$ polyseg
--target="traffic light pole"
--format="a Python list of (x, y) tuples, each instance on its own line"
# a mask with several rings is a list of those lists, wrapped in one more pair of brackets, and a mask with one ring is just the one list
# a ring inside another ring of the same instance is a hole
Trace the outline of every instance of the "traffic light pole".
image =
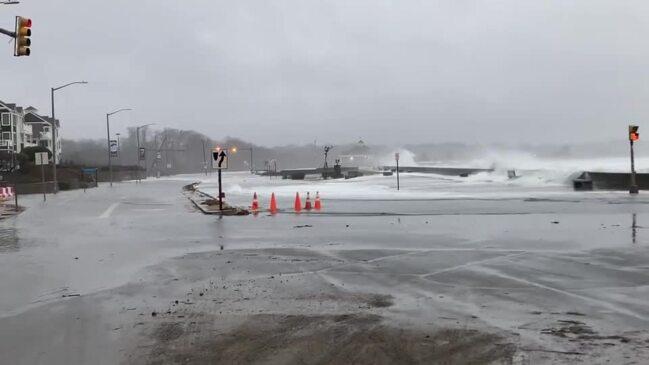
[(9, 31), (2, 28), (0, 28), (0, 33), (8, 36), (15, 39), (16, 37), (16, 33), (14, 32)]
[(634, 144), (632, 139), (630, 142), (630, 147), (631, 169), (631, 178), (629, 192), (631, 194), (638, 194), (639, 190), (636, 179), (636, 173), (634, 163), (634, 151), (633, 146)]

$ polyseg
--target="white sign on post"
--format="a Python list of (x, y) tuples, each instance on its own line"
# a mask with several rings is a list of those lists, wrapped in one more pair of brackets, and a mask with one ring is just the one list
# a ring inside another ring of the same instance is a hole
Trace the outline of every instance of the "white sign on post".
[(36, 153), (35, 154), (35, 165), (47, 165), (49, 162), (48, 153), (46, 152), (38, 152)]
[(216, 150), (212, 151), (212, 168), (215, 169), (220, 169), (220, 170), (229, 168), (228, 167), (228, 159), (227, 155), (224, 150)]
[(110, 153), (112, 157), (117, 157), (118, 155), (119, 146), (118, 145), (118, 141), (116, 140), (110, 140)]

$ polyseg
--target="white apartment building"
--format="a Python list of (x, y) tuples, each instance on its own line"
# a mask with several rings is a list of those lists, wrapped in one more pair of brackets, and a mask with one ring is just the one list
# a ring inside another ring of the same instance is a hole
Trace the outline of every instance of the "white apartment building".
[[(52, 121), (52, 118), (39, 115), (36, 109), (32, 107), (24, 108), (12, 103), (7, 103), (0, 101), (0, 159), (4, 161), (1, 165), (1, 169), (7, 169), (15, 165), (15, 160), (13, 157), (27, 147), (35, 146), (39, 145), (47, 148), (52, 151), (51, 125), (53, 121), (58, 127), (59, 123), (58, 120)], [(56, 150), (57, 156), (57, 164), (60, 160), (61, 154), (61, 149), (60, 136), (57, 135), (57, 146)]]

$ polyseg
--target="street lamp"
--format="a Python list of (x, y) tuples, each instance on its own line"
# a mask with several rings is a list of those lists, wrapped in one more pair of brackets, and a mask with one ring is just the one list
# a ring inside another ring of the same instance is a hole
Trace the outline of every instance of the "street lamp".
[(133, 109), (127, 108), (122, 108), (106, 114), (107, 139), (108, 155), (109, 172), (110, 180), (110, 186), (112, 187), (113, 180), (112, 165), (110, 146), (110, 134), (109, 117), (114, 114), (124, 111), (129, 111)]
[(139, 130), (148, 126), (158, 124), (156, 123), (149, 123), (147, 124), (141, 125), (136, 127), (137, 150), (137, 163), (138, 169), (137, 173), (138, 179), (141, 183), (141, 174), (140, 169), (139, 169), (141, 165), (140, 162), (140, 147)]
[[(250, 170), (251, 174), (254, 173), (253, 153), (253, 147), (251, 146), (247, 148), (238, 148), (238, 150), (244, 151), (245, 150), (249, 151), (250, 153)], [(232, 152), (234, 153), (238, 152), (237, 151), (237, 147), (234, 147)]]
[(87, 84), (87, 81), (76, 81), (57, 87), (51, 88), (51, 99), (52, 129), (52, 150), (53, 166), (52, 171), (54, 186), (53, 192), (57, 193), (58, 189), (57, 172), (56, 166), (57, 164), (57, 153), (58, 149), (56, 137), (56, 125), (54, 96), (54, 92), (63, 88), (76, 84)]

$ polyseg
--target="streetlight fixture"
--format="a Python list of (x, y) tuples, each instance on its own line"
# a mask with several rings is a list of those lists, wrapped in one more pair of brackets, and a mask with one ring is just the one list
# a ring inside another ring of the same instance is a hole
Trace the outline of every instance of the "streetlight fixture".
[[(141, 125), (136, 127), (137, 150), (137, 163), (138, 169), (137, 173), (138, 179), (141, 183), (141, 174), (140, 169), (139, 169), (141, 165), (140, 162), (140, 148), (139, 129), (144, 128), (152, 125), (156, 125), (158, 123), (149, 123), (147, 124)], [(146, 166), (146, 161), (145, 163), (145, 168)]]
[(51, 125), (52, 129), (52, 159), (53, 163), (52, 174), (54, 184), (54, 188), (53, 192), (57, 193), (58, 189), (57, 172), (57, 167), (56, 169), (57, 161), (57, 153), (58, 149), (56, 137), (56, 125), (54, 96), (54, 92), (63, 88), (76, 84), (87, 84), (87, 81), (76, 81), (57, 87), (51, 88), (51, 107), (52, 121)]
[(237, 150), (246, 151), (246, 150), (250, 152), (250, 170), (251, 174), (254, 173), (253, 153), (253, 148), (251, 144), (251, 146), (247, 148), (241, 148), (233, 147), (233, 148), (232, 152), (236, 154)]
[(108, 151), (107, 150), (109, 169), (110, 183), (110, 187), (112, 187), (113, 180), (112, 165), (110, 146), (110, 132), (109, 117), (114, 114), (124, 111), (129, 111), (133, 109), (127, 108), (122, 108), (106, 114), (107, 139), (107, 143)]

